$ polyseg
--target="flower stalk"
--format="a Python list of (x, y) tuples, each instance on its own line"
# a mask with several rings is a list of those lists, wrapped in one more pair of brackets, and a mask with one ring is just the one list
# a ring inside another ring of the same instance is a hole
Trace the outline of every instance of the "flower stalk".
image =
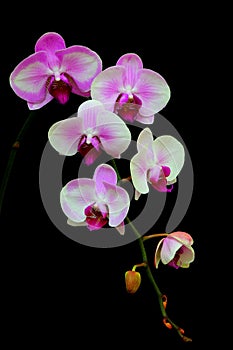
[(16, 155), (17, 154), (24, 136), (32, 122), (36, 113), (33, 111), (31, 111), (28, 116), (18, 134), (13, 144), (12, 145), (10, 153), (3, 177), (0, 189), (0, 215), (2, 211), (2, 209), (3, 203), (7, 187), (11, 173), (14, 163)]
[(155, 234), (147, 236), (141, 237), (140, 233), (138, 231), (129, 218), (130, 217), (126, 217), (126, 220), (135, 234), (138, 239), (138, 242), (140, 247), (143, 263), (136, 266), (140, 265), (145, 267), (146, 273), (157, 295), (160, 308), (163, 319), (163, 322), (165, 326), (169, 329), (175, 329), (180, 337), (181, 337), (183, 341), (187, 342), (191, 342), (192, 340), (191, 338), (184, 336), (184, 330), (173, 322), (168, 315), (166, 311), (167, 303), (167, 296), (162, 293), (159, 288), (156, 282), (152, 273), (149, 265), (148, 262), (146, 250), (144, 244), (144, 240), (156, 237), (165, 236), (169, 235), (167, 234)]

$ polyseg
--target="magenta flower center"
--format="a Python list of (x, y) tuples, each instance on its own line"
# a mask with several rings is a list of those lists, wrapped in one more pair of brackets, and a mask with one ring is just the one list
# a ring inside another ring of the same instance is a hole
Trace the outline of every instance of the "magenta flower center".
[(72, 85), (70, 84), (70, 80), (68, 76), (64, 74), (61, 74), (58, 80), (54, 76), (50, 77), (48, 81), (47, 80), (47, 85), (49, 93), (56, 99), (59, 103), (64, 104), (69, 100), (69, 97), (72, 89)]
[(167, 183), (167, 179), (166, 179), (170, 174), (171, 171), (169, 167), (165, 166), (161, 166), (159, 174), (158, 173), (157, 166), (154, 168), (152, 168), (147, 171), (147, 177), (149, 181), (152, 185), (155, 188), (159, 191), (164, 192), (171, 192), (173, 188), (173, 185), (168, 185)]
[(183, 254), (184, 250), (184, 249), (182, 245), (177, 251), (174, 257), (168, 264), (170, 266), (176, 269), (180, 268), (179, 267), (177, 264), (177, 263), (179, 260), (181, 255)]
[(94, 148), (98, 151), (100, 150), (100, 141), (98, 137), (99, 136), (91, 136), (83, 135), (78, 145), (78, 152), (84, 157), (88, 152)]
[(125, 120), (133, 122), (142, 104), (141, 100), (136, 96), (132, 94), (122, 93), (118, 96), (118, 97), (115, 104), (114, 111), (117, 114)]
[(86, 221), (86, 222), (90, 229), (95, 230), (97, 230), (101, 228), (107, 224), (108, 223), (107, 212), (103, 214), (96, 205), (91, 205), (93, 206), (89, 206), (85, 209)]

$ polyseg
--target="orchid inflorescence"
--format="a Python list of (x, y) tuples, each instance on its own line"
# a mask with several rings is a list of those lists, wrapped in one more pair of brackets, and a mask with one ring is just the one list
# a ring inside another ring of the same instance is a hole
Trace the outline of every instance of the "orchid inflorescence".
[[(40, 109), (54, 99), (59, 104), (67, 104), (71, 93), (87, 99), (78, 106), (76, 115), (56, 122), (48, 129), (48, 140), (53, 149), (60, 154), (69, 157), (78, 153), (82, 158), (86, 167), (95, 164), (103, 152), (113, 159), (112, 164), (102, 163), (97, 165), (92, 177), (80, 177), (67, 182), (60, 190), (60, 205), (69, 226), (85, 226), (88, 231), (101, 231), (106, 227), (116, 229), (116, 234), (127, 235), (126, 224), (131, 228), (139, 241), (143, 260), (124, 273), (126, 291), (131, 294), (136, 293), (141, 283), (141, 274), (137, 269), (144, 268), (159, 298), (163, 324), (169, 329), (175, 329), (185, 342), (192, 340), (184, 334), (183, 329), (175, 324), (167, 315), (167, 296), (162, 293), (156, 283), (148, 262), (144, 241), (160, 237), (154, 256), (154, 268), (158, 270), (160, 262), (176, 269), (189, 267), (194, 260), (193, 239), (190, 234), (180, 231), (169, 233), (160, 233), (141, 236), (137, 229), (128, 217), (131, 200), (127, 191), (122, 185), (123, 181), (130, 181), (134, 189), (134, 201), (138, 203), (140, 197), (152, 191), (171, 192), (176, 185), (177, 179), (185, 161), (185, 149), (181, 142), (171, 135), (162, 135), (154, 138), (150, 125), (154, 123), (155, 115), (165, 107), (170, 98), (170, 89), (164, 78), (155, 71), (144, 68), (141, 58), (136, 53), (127, 53), (120, 57), (114, 66), (103, 69), (102, 61), (98, 54), (87, 47), (79, 45), (67, 47), (62, 36), (55, 32), (47, 32), (36, 41), (35, 52), (18, 64), (10, 76), (10, 85), (17, 96), (26, 101), (29, 110)], [(129, 124), (137, 122), (144, 126), (137, 139), (136, 145), (137, 151), (130, 160), (130, 173), (128, 178), (122, 178), (114, 160), (119, 159), (128, 148), (132, 140), (131, 130)], [(1, 191), (1, 205), (6, 186), (7, 178), (5, 178)], [(18, 150), (19, 144), (17, 139), (12, 150)]]

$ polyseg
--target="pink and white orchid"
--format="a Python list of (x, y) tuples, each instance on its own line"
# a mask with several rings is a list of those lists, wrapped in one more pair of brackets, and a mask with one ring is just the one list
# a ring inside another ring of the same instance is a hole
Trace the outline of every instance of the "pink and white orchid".
[(89, 100), (82, 103), (79, 107), (76, 116), (63, 120), (57, 122), (51, 126), (48, 132), (48, 138), (53, 148), (61, 154), (68, 156), (71, 156), (79, 152), (84, 158), (86, 165), (91, 165), (103, 151), (115, 158), (120, 158), (122, 153), (128, 148), (131, 140), (131, 134), (129, 129), (122, 119), (112, 112), (105, 110), (103, 104), (98, 101), (93, 100)]
[(67, 224), (74, 226), (86, 225), (89, 230), (98, 230), (108, 224), (111, 227), (115, 227), (121, 235), (124, 235), (125, 229), (124, 220), (128, 212), (130, 204), (130, 199), (127, 191), (119, 186), (117, 184), (117, 175), (114, 169), (109, 164), (100, 164), (95, 170), (93, 177), (93, 179), (85, 178), (78, 178), (67, 183), (62, 189), (60, 195), (60, 201), (62, 209), (68, 219)]
[(192, 237), (188, 233), (180, 231), (169, 233), (167, 237), (160, 240), (157, 246), (154, 259), (154, 264), (157, 269), (160, 261), (164, 264), (171, 266), (177, 269), (180, 267), (184, 268), (188, 268), (191, 262), (193, 262), (195, 257), (194, 249), (192, 247), (193, 241)]
[(65, 104), (69, 100), (70, 92), (82, 96), (89, 97), (91, 84), (96, 75), (102, 70), (102, 62), (97, 53), (84, 46), (78, 45), (74, 45), (67, 48), (64, 40), (61, 35), (55, 32), (48, 32), (41, 36), (36, 43), (35, 48), (35, 52), (18, 64), (10, 76), (10, 84), (15, 93), (21, 98), (27, 101), (28, 106), (30, 110), (40, 109), (54, 98), (58, 100), (60, 104)]
[(148, 183), (155, 189), (160, 192), (170, 192), (172, 189), (178, 175), (183, 167), (185, 156), (184, 147), (177, 139), (169, 135), (162, 135), (153, 140), (153, 135), (150, 129), (148, 128), (143, 129), (139, 135), (137, 141), (137, 147), (138, 153), (131, 158), (130, 165), (130, 169), (132, 181), (135, 188), (135, 199), (137, 200), (141, 194), (145, 194), (149, 192), (149, 188)]
[(99, 73), (92, 82), (91, 91), (91, 97), (104, 103), (109, 110), (113, 111), (125, 120), (132, 122), (135, 120), (145, 124), (152, 124), (154, 120), (154, 115), (165, 107), (170, 98), (170, 89), (166, 81), (161, 75), (154, 71), (149, 69), (143, 68), (143, 64), (141, 58), (136, 54), (132, 53), (128, 53), (119, 58), (115, 66), (107, 68)]

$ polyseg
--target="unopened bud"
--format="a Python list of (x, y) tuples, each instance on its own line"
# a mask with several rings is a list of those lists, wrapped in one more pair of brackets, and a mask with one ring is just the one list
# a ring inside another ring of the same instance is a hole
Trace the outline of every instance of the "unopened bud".
[(134, 294), (138, 289), (141, 283), (141, 276), (139, 272), (130, 270), (125, 273), (125, 277), (126, 289), (128, 293)]
[(172, 325), (171, 324), (167, 319), (168, 318), (164, 317), (163, 320), (164, 325), (169, 329), (172, 329)]

